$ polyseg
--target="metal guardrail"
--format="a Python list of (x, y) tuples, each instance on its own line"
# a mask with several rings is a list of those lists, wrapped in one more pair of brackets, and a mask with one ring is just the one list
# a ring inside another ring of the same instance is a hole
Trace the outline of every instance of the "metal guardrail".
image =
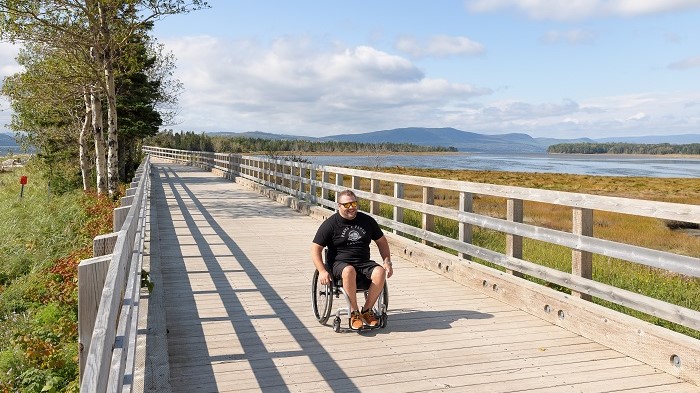
[[(81, 378), (80, 391), (88, 393), (115, 392), (130, 391), (133, 376), (141, 275), (150, 180), (150, 157), (147, 157), (137, 170), (126, 197), (122, 198), (122, 208), (115, 209), (114, 215), (116, 232), (100, 239), (113, 239), (113, 251), (109, 254), (81, 262), (79, 269), (79, 322), (81, 353)], [(123, 220), (123, 224), (117, 224)]]

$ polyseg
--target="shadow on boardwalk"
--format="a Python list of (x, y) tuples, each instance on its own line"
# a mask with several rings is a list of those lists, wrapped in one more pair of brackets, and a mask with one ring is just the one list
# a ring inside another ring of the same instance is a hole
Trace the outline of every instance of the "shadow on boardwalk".
[[(279, 216), (274, 210), (262, 209), (260, 203), (251, 203), (249, 198), (239, 198), (240, 193), (224, 191), (202, 198), (191, 191), (193, 185), (222, 182), (215, 179), (189, 179), (185, 182), (175, 172), (164, 169), (156, 172), (160, 179), (154, 178), (152, 193), (158, 207), (158, 228), (160, 239), (162, 265), (167, 277), (164, 296), (177, 298), (174, 306), (169, 302), (167, 313), (169, 352), (171, 356), (171, 376), (173, 391), (215, 391), (212, 382), (217, 381), (215, 365), (225, 362), (245, 361), (260, 387), (276, 387), (276, 391), (284, 391), (286, 382), (276, 362), (287, 357), (308, 356), (312, 363), (325, 365), (320, 371), (324, 379), (337, 381), (334, 388), (346, 391), (359, 391), (343, 371), (302, 323), (243, 250), (212, 215), (214, 209), (222, 218), (274, 218)], [(260, 332), (254, 321), (267, 318), (275, 319), (282, 318), (286, 327), (300, 348), (287, 354), (269, 351), (264, 341), (264, 332)], [(210, 347), (206, 328), (226, 324), (230, 329), (222, 328), (220, 334), (235, 334), (238, 343), (232, 352), (224, 348)], [(271, 305), (271, 314), (249, 316), (241, 296), (251, 292), (263, 294), (267, 304)], [(203, 309), (204, 304), (196, 298), (201, 295), (219, 298), (221, 310), (213, 310), (210, 317)], [(195, 270), (185, 262), (191, 257), (182, 254), (183, 247), (196, 247), (195, 255), (201, 256), (201, 266)], [(193, 287), (182, 289), (192, 283), (192, 276), (205, 276), (214, 285), (202, 290)], [(250, 288), (239, 288), (230, 279), (231, 275), (246, 276), (252, 285)], [(180, 244), (178, 236), (184, 228), (189, 234), (192, 243)], [(215, 209), (206, 208), (202, 203), (208, 199), (218, 201)], [(231, 381), (230, 386), (244, 389), (247, 387)], [(209, 239), (213, 234), (218, 240), (213, 247)], [(235, 259), (235, 264), (227, 265), (226, 260)], [(178, 354), (186, 354), (182, 360)]]

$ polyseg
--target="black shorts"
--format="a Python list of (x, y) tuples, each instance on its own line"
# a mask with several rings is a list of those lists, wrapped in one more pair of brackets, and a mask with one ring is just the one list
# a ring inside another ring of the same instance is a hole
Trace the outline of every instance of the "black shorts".
[(365, 262), (350, 264), (342, 262), (337, 261), (333, 263), (332, 272), (333, 277), (337, 279), (342, 277), (342, 271), (346, 266), (351, 265), (355, 268), (358, 278), (363, 276), (371, 280), (371, 276), (374, 268), (380, 266), (379, 264), (374, 261), (370, 260)]

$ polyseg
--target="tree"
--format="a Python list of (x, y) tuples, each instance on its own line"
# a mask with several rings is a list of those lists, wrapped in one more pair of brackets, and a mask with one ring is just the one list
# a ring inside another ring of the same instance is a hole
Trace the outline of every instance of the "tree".
[(108, 191), (112, 196), (117, 191), (118, 181), (118, 131), (115, 64), (123, 56), (127, 56), (132, 52), (125, 48), (133, 44), (133, 37), (142, 33), (155, 21), (168, 15), (179, 14), (206, 7), (206, 0), (57, 0), (52, 1), (36, 0), (0, 0), (0, 38), (25, 44), (40, 43), (53, 48), (68, 51), (80, 48), (85, 53), (89, 53), (94, 68), (101, 70), (102, 76), (99, 85), (90, 86), (89, 92), (91, 97), (93, 125), (99, 126), (102, 119), (98, 114), (94, 105), (102, 101), (96, 96), (101, 91), (105, 95), (107, 106), (107, 143)]
[(78, 146), (69, 145), (63, 148), (69, 151), (76, 151), (74, 155), (79, 157), (81, 175), (84, 189), (88, 189), (90, 184), (90, 166), (88, 156), (89, 131), (92, 120), (89, 101), (86, 105), (85, 94), (87, 82), (83, 77), (89, 70), (78, 72), (76, 64), (63, 52), (57, 51), (40, 44), (26, 45), (16, 60), (24, 67), (25, 71), (6, 78), (2, 88), (2, 93), (10, 98), (14, 113), (10, 127), (16, 131), (23, 131), (27, 140), (38, 149), (40, 156), (49, 167), (57, 165), (56, 159), (67, 159), (73, 155), (48, 154), (48, 151), (54, 148), (57, 141), (77, 141)]

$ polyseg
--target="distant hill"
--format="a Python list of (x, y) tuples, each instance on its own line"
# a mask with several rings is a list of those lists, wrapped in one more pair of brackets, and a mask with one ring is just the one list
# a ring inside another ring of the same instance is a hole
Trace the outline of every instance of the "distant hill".
[(14, 137), (12, 135), (4, 133), (0, 133), (0, 146), (18, 146), (16, 142)]
[(207, 135), (212, 136), (237, 137), (255, 138), (277, 140), (318, 140), (318, 138), (312, 137), (294, 135), (276, 134), (259, 131), (252, 131), (248, 132), (243, 132), (239, 133), (231, 132), (208, 132)]
[(597, 139), (585, 138), (568, 139), (546, 138), (540, 137), (534, 138), (524, 133), (514, 133), (490, 135), (464, 131), (453, 128), (431, 128), (409, 127), (354, 134), (342, 134), (317, 138), (312, 137), (266, 133), (261, 131), (239, 133), (225, 132), (207, 133), (211, 136), (217, 135), (233, 137), (237, 136), (267, 139), (324, 141), (343, 141), (367, 143), (378, 143), (385, 142), (435, 146), (454, 147), (461, 151), (483, 153), (545, 153), (550, 145), (566, 143), (626, 142), (631, 143), (666, 143), (677, 144), (700, 143), (700, 134), (675, 135), (669, 136), (614, 137)]
[(423, 128), (411, 127), (357, 134), (345, 134), (319, 138), (323, 140), (367, 142), (384, 142), (410, 143), (419, 145), (450, 146), (454, 147), (461, 151), (478, 152), (506, 152), (539, 153), (545, 152), (548, 146), (557, 143), (580, 142), (594, 142), (588, 138), (572, 139), (535, 138), (523, 133), (515, 133), (492, 135), (488, 135), (458, 130), (453, 128)]
[(377, 143), (383, 142), (409, 143), (418, 145), (451, 146), (461, 151), (468, 151), (477, 152), (511, 150), (523, 152), (539, 152), (543, 150), (536, 140), (524, 134), (487, 135), (463, 131), (452, 128), (422, 128), (413, 127), (354, 134), (343, 134), (320, 138), (321, 140), (334, 141), (343, 141)]

